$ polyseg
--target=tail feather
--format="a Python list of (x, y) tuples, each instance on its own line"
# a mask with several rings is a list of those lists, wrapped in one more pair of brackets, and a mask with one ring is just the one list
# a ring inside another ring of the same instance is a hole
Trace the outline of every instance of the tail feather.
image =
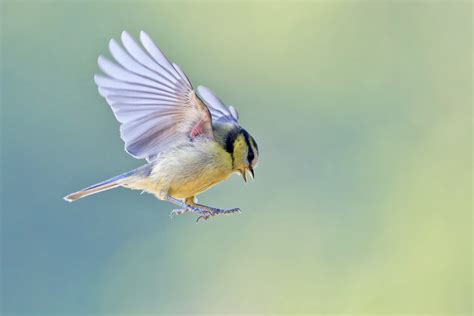
[(74, 193), (68, 195), (64, 197), (64, 200), (71, 202), (76, 201), (76, 200), (86, 196), (90, 195), (107, 190), (120, 186), (121, 185), (117, 184), (113, 183), (113, 184), (104, 185), (89, 189), (84, 189)]
[(126, 178), (136, 174), (139, 169), (135, 169), (137, 170), (130, 171), (114, 177), (99, 183), (93, 185), (79, 191), (70, 194), (64, 197), (64, 201), (65, 200), (69, 202), (72, 202), (83, 197), (90, 195), (107, 190), (121, 186), (126, 183)]

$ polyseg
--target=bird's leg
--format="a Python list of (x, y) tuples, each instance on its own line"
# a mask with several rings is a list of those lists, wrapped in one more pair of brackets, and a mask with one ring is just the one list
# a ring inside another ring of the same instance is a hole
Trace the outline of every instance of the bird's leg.
[(195, 213), (200, 214), (196, 221), (197, 223), (201, 219), (207, 220), (210, 217), (218, 215), (226, 215), (235, 213), (239, 213), (242, 211), (238, 208), (228, 209), (220, 209), (200, 204), (196, 203), (195, 197), (187, 197), (184, 201), (175, 198), (169, 195), (167, 198), (168, 201), (177, 205), (182, 208), (174, 210), (170, 213), (170, 216), (176, 215), (180, 215), (189, 211)]
[(180, 208), (182, 209), (174, 209), (169, 213), (171, 214), (169, 214), (172, 219), (173, 217), (174, 216), (181, 215), (189, 211), (185, 208)]
[(201, 219), (207, 220), (208, 218), (216, 215), (220, 215), (224, 214), (224, 215), (236, 213), (240, 213), (240, 208), (226, 209), (220, 209), (200, 204), (198, 204), (194, 197), (189, 197), (184, 200), (177, 199), (171, 196), (167, 196), (167, 200), (181, 207), (181, 209), (173, 210), (170, 215), (179, 215), (188, 212), (188, 211), (199, 214), (199, 216), (196, 221), (198, 221)]
[[(188, 212), (188, 209), (184, 207), (180, 209), (175, 209), (170, 212), (170, 216), (171, 218), (176, 215), (181, 215)], [(184, 204), (191, 206), (193, 206), (197, 201), (198, 200), (194, 197), (189, 197), (184, 200)]]
[(210, 217), (218, 215), (227, 215), (235, 213), (239, 213), (242, 211), (238, 208), (228, 209), (220, 209), (200, 204), (196, 203), (198, 201), (194, 201), (194, 198), (190, 198), (189, 202), (187, 198), (186, 202), (193, 206), (203, 210), (207, 210), (208, 212), (209, 213), (202, 214), (197, 218), (197, 222), (201, 219), (207, 220)]
[(193, 197), (189, 198), (187, 198), (183, 201), (184, 200), (177, 199), (169, 195), (168, 194), (167, 199), (167, 200), (172, 203), (181, 207), (181, 209), (177, 209), (173, 210), (170, 214), (171, 218), (174, 215), (180, 215), (185, 213), (189, 211), (195, 213), (199, 214), (201, 216), (210, 216), (211, 211), (206, 209), (202, 209), (194, 205), (194, 199)]

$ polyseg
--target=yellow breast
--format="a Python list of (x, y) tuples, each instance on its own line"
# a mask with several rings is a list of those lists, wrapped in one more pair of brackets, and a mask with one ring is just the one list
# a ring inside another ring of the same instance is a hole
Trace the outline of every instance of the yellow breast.
[[(184, 146), (178, 146), (160, 157), (158, 163), (153, 169), (151, 176), (152, 187), (153, 193), (162, 195), (166, 192), (176, 198), (182, 198), (191, 197), (203, 192), (219, 182), (224, 180), (232, 174), (232, 162), (231, 155), (216, 142), (207, 140), (200, 140)], [(147, 192), (151, 189), (147, 187)]]

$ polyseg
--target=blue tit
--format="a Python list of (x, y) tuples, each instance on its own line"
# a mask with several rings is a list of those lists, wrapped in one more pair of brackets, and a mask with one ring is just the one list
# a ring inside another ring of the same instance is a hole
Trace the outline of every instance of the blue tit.
[(98, 65), (105, 75), (95, 75), (94, 79), (100, 94), (107, 101), (120, 125), (120, 135), (125, 144), (125, 152), (138, 159), (146, 159), (147, 164), (135, 169), (68, 195), (64, 199), (71, 202), (86, 196), (114, 188), (121, 187), (144, 191), (155, 195), (158, 199), (168, 201), (179, 206), (170, 215), (178, 215), (188, 212), (197, 213), (197, 220), (210, 218), (217, 215), (239, 213), (239, 208), (223, 209), (197, 204), (196, 196), (237, 172), (247, 182), (247, 175), (254, 177), (254, 169), (258, 161), (259, 151), (255, 139), (240, 125), (238, 113), (234, 107), (226, 105), (209, 89), (200, 85), (195, 91), (187, 76), (177, 64), (171, 63), (145, 32), (140, 33), (140, 45), (126, 31), (121, 34), (121, 45), (113, 39), (109, 43), (109, 49), (116, 62), (111, 61), (102, 56), (98, 57)]

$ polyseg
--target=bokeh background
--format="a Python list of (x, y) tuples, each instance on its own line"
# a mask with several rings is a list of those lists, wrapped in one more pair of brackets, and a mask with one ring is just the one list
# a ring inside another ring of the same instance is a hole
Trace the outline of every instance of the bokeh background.
[[(2, 315), (49, 315), (231, 313), (470, 314), (472, 310), (472, 37), (472, 3), (459, 1), (255, 2), (197, 2), (3, 1), (1, 5), (2, 154), (1, 225)], [(106, 53), (109, 38), (118, 38), (123, 29), (137, 36), (140, 30), (147, 31), (173, 62), (178, 62), (195, 84), (210, 86), (224, 101), (240, 109), (241, 121), (259, 142), (261, 157), (254, 182), (246, 185), (236, 176), (202, 195), (200, 201), (214, 206), (243, 208), (243, 214), (195, 224), (192, 214), (170, 220), (172, 205), (132, 190), (118, 189), (69, 204), (61, 199), (68, 193), (141, 165), (124, 152), (116, 121), (93, 83), (97, 56)]]

